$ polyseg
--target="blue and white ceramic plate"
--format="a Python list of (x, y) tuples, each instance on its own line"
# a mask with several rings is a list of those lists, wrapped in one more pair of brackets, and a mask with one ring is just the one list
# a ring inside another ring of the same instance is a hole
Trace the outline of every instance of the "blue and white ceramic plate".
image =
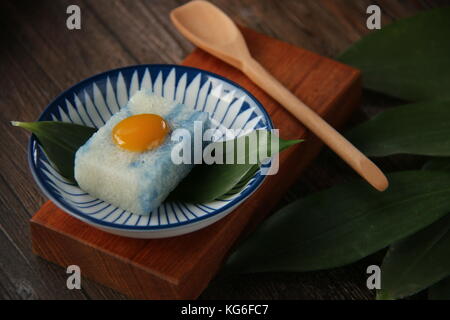
[[(40, 116), (39, 121), (47, 121), (51, 120), (69, 122), (99, 128), (120, 108), (126, 105), (130, 96), (140, 89), (150, 89), (156, 94), (184, 104), (188, 107), (209, 112), (211, 119), (223, 128), (252, 130), (257, 129), (273, 129), (271, 120), (262, 106), (253, 96), (240, 86), (218, 75), (198, 69), (183, 66), (169, 65), (138, 65), (109, 71), (84, 80), (64, 92), (51, 103)], [(160, 238), (185, 234), (205, 227), (219, 220), (229, 213), (254, 192), (263, 182), (264, 176), (257, 172), (242, 190), (221, 200), (200, 204), (193, 204), (177, 202), (165, 202), (148, 216), (137, 215), (115, 207), (91, 196), (61, 176), (45, 155), (36, 138), (31, 136), (29, 148), (29, 162), (33, 176), (44, 193), (59, 207), (73, 216), (91, 225), (108, 232), (124, 236), (138, 238)]]

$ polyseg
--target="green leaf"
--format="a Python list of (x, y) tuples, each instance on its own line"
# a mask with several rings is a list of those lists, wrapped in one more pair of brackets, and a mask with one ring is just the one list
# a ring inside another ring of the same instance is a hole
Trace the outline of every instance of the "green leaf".
[(223, 196), (233, 188), (247, 173), (254, 165), (248, 164), (237, 165), (218, 164), (214, 164), (210, 165), (196, 165), (186, 178), (182, 180), (180, 184), (175, 188), (169, 196), (170, 200), (182, 201), (192, 203), (199, 203), (208, 202), (219, 198)]
[(430, 101), (400, 106), (381, 113), (370, 120), (349, 131), (346, 135), (349, 140), (368, 156), (385, 156), (395, 154), (411, 154), (435, 156), (450, 156), (450, 101)]
[(96, 129), (80, 125), (68, 123), (53, 121), (25, 122), (20, 122), (12, 121), (12, 125), (24, 128), (32, 132), (37, 137), (49, 159), (54, 163), (60, 173), (66, 178), (74, 182), (74, 160), (76, 151), (96, 132)]
[[(409, 296), (424, 289), (437, 282), (441, 279), (450, 274), (450, 214), (447, 215), (430, 226), (407, 238), (391, 246), (384, 260), (382, 267), (382, 288), (377, 295), (377, 299), (396, 299)], [(429, 161), (424, 165), (423, 169), (428, 170), (446, 170), (450, 169), (450, 159), (446, 158), (437, 158)]]
[(247, 184), (253, 177), (259, 169), (259, 165), (252, 165), (254, 166), (247, 171), (247, 172), (241, 179), (232, 189), (222, 196), (218, 198), (223, 200), (227, 197), (240, 192)]
[[(284, 140), (271, 135), (269, 131), (255, 131), (250, 134), (234, 140), (235, 150), (240, 142), (246, 143), (245, 153), (241, 154), (237, 158), (237, 151), (234, 155), (234, 164), (225, 164), (226, 160), (230, 153), (224, 152), (223, 157), (223, 164), (214, 164), (208, 165), (204, 164), (195, 166), (191, 172), (177, 187), (170, 195), (170, 199), (194, 203), (199, 203), (212, 201), (221, 197), (229, 193), (236, 193), (248, 182), (256, 171), (259, 165), (251, 162), (252, 156), (259, 161), (263, 160), (259, 156), (261, 150), (267, 147), (267, 155), (271, 156), (295, 144), (301, 142), (301, 140)], [(278, 139), (279, 150), (270, 150), (270, 142), (272, 138)], [(250, 144), (249, 137), (256, 134), (258, 143), (255, 148), (253, 144)], [(224, 142), (218, 142), (213, 145), (222, 145), (221, 150), (227, 150)], [(268, 134), (260, 136), (261, 133)], [(243, 164), (235, 163), (239, 161)]]
[(353, 45), (338, 58), (341, 61), (362, 70), (363, 82), (364, 87), (403, 99), (414, 101), (438, 98), (450, 98), (450, 43), (449, 39), (450, 29), (450, 7), (431, 10), (421, 13), (413, 17), (400, 20), (389, 25), (364, 37)]
[(435, 158), (426, 162), (423, 167), (424, 170), (444, 170), (442, 171), (450, 170), (450, 158)]
[(430, 226), (403, 240), (391, 246), (388, 251), (385, 257), (381, 268), (382, 286), (381, 290), (377, 293), (377, 299), (397, 299), (412, 295), (434, 284), (450, 275), (450, 214), (447, 215)]
[(306, 271), (333, 268), (354, 262), (383, 248), (429, 225), (450, 211), (450, 172), (426, 171), (408, 171), (388, 175), (390, 186), (383, 194), (374, 190), (361, 181), (344, 184), (309, 196), (285, 207), (270, 217), (233, 252), (227, 262), (225, 272), (231, 273), (238, 272), (243, 273), (273, 271)]
[(447, 279), (442, 280), (428, 289), (428, 298), (431, 300), (450, 300), (450, 277), (445, 278)]

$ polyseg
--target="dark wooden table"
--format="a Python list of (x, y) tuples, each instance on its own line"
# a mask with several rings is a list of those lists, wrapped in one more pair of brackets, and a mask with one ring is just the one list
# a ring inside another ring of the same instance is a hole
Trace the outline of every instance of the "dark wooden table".
[[(0, 299), (125, 299), (121, 294), (83, 278), (81, 290), (67, 290), (65, 270), (36, 257), (31, 252), (28, 220), (46, 200), (33, 180), (27, 165), (27, 150), (28, 132), (10, 127), (9, 120), (34, 121), (51, 100), (64, 89), (89, 76), (110, 69), (132, 64), (149, 63), (177, 63), (192, 50), (193, 46), (180, 35), (171, 24), (168, 17), (169, 11), (187, 1), (160, 0), (2, 0), (0, 6), (0, 120), (0, 227)], [(213, 0), (237, 22), (266, 34), (330, 57), (337, 55), (360, 37), (370, 32), (366, 27), (366, 8), (371, 4), (378, 4), (382, 9), (382, 25), (387, 24), (397, 19), (413, 15), (421, 10), (443, 5), (447, 1), (347, 0)], [(366, 266), (381, 261), (382, 254), (376, 254), (353, 265), (328, 271), (304, 273), (279, 273), (236, 276), (230, 279), (213, 281), (202, 295), (200, 299), (373, 299), (374, 293), (366, 288)], [(354, 174), (328, 150), (324, 150), (320, 156), (282, 201), (281, 205), (305, 195), (349, 179)], [(364, 92), (362, 111), (352, 117), (352, 125), (399, 102), (373, 93)], [(416, 158), (395, 157), (378, 162), (385, 171), (414, 168), (418, 165)], [(66, 27), (66, 8), (73, 3), (81, 6), (82, 30), (69, 31)]]

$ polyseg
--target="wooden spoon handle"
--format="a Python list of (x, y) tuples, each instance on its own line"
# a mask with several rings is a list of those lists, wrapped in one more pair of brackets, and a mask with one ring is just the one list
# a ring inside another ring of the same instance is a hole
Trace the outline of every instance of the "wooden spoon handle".
[(327, 145), (368, 182), (379, 191), (384, 191), (388, 186), (388, 180), (380, 169), (369, 159), (316, 113), (306, 105), (287, 89), (253, 58), (249, 58), (244, 61), (241, 69), (248, 77), (283, 106)]

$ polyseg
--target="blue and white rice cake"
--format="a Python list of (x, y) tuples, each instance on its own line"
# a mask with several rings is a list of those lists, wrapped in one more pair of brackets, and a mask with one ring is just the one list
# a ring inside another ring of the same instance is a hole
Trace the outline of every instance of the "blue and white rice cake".
[[(195, 111), (183, 105), (143, 91), (138, 91), (133, 95), (128, 104), (110, 118), (77, 152), (75, 158), (75, 178), (81, 188), (91, 195), (122, 209), (141, 215), (147, 215), (159, 206), (169, 194), (190, 171), (194, 166), (190, 164), (174, 164), (171, 158), (171, 151), (177, 142), (171, 141), (170, 136), (174, 129), (183, 128), (189, 130), (193, 138), (194, 121), (201, 121), (205, 127), (209, 126), (208, 113)], [(145, 113), (157, 114), (164, 118), (169, 125), (171, 131), (167, 136), (164, 142), (157, 148), (140, 153), (123, 150), (114, 143), (112, 136), (112, 130), (120, 121), (131, 116)]]

